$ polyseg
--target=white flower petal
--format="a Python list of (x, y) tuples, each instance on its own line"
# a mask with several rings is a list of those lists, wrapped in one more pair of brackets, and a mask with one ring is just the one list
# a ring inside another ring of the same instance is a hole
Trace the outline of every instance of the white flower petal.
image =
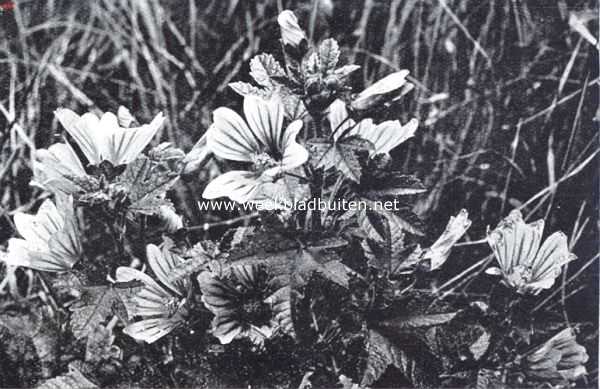
[(180, 316), (177, 315), (170, 318), (158, 318), (146, 319), (129, 325), (123, 329), (123, 333), (128, 335), (137, 340), (145, 341), (147, 343), (153, 343), (162, 337), (173, 331), (177, 326), (181, 324), (182, 320)]
[(244, 120), (235, 112), (229, 108), (221, 107), (214, 111), (213, 116), (213, 123), (207, 133), (207, 144), (209, 149), (216, 155), (221, 158), (234, 161), (251, 162), (253, 155), (261, 151), (261, 147), (256, 136), (252, 132)]
[[(108, 143), (106, 150), (107, 155), (103, 155), (104, 159), (108, 160), (115, 165), (127, 164), (135, 160), (145, 147), (149, 144), (166, 120), (162, 114), (157, 114), (150, 124), (145, 124), (136, 128), (122, 128), (118, 126), (117, 117), (110, 113), (105, 113), (101, 120), (101, 126), (105, 124), (114, 130), (108, 139)], [(102, 130), (106, 130), (103, 126)]]
[(252, 200), (257, 188), (260, 184), (259, 178), (256, 173), (247, 171), (230, 171), (219, 176), (210, 182), (205, 189), (202, 196), (206, 199), (214, 199), (224, 197), (228, 197), (232, 200), (237, 202), (244, 203)]
[(86, 113), (81, 117), (69, 109), (60, 108), (55, 111), (55, 115), (67, 132), (71, 135), (82, 151), (88, 160), (90, 164), (98, 164), (102, 161), (101, 156), (102, 147), (105, 143), (104, 139), (108, 134), (100, 132), (100, 121), (97, 116), (91, 113)]
[(149, 244), (146, 251), (148, 263), (156, 276), (161, 282), (172, 290), (176, 294), (183, 296), (186, 291), (186, 282), (182, 281), (173, 284), (170, 280), (170, 276), (173, 270), (184, 261), (182, 258), (171, 252), (166, 248), (162, 250), (153, 244)]
[(144, 285), (135, 295), (131, 300), (124, 300), (125, 305), (128, 313), (131, 317), (136, 316), (144, 316), (167, 315), (170, 313), (168, 304), (173, 301), (173, 296), (149, 276), (139, 270), (128, 267), (118, 267), (116, 273), (116, 280), (119, 282), (125, 282), (137, 280), (142, 282)]
[(286, 171), (291, 170), (305, 163), (309, 157), (308, 151), (302, 146), (296, 142), (296, 138), (303, 125), (302, 121), (297, 120), (289, 124), (284, 134), (283, 141), (283, 158), (281, 162), (281, 168)]
[(363, 130), (359, 132), (359, 136), (373, 143), (375, 147), (372, 155), (387, 153), (408, 139), (413, 137), (418, 126), (418, 122), (416, 119), (412, 119), (406, 124), (402, 126), (399, 120), (391, 121), (387, 121), (375, 126), (368, 133)]
[(277, 99), (265, 100), (255, 96), (248, 95), (244, 99), (244, 114), (249, 125), (255, 136), (259, 138), (263, 145), (267, 147), (266, 152), (281, 151), (281, 137), (283, 121), (283, 107)]

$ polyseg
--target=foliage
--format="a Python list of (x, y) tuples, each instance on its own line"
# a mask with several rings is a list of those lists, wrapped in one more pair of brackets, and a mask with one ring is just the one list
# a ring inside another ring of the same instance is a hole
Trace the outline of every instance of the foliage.
[[(490, 94), (474, 87), (494, 81), (493, 62), (481, 45), (493, 38), (475, 40), (444, 1), (440, 6), (416, 2), (365, 3), (363, 29), (381, 6), (391, 15), (382, 49), (395, 71), (378, 81), (366, 80), (364, 88), (357, 87), (357, 76), (390, 73), (372, 65), (379, 55), (358, 62), (371, 36), (357, 36), (354, 44), (321, 34), (317, 27), (328, 2), (315, 0), (308, 15), (280, 12), (281, 48), (265, 46), (271, 53), (252, 54), (263, 47), (251, 44), (256, 28), (250, 28), (237, 43), (229, 41), (224, 60), (203, 68), (185, 36), (196, 37), (198, 27), (210, 42), (215, 27), (194, 22), (182, 28), (158, 2), (102, 2), (108, 22), (92, 21), (113, 30), (90, 47), (52, 46), (65, 57), (86, 51), (85, 64), (115, 53), (114, 63), (146, 84), (129, 103), (149, 118), (149, 101), (159, 98), (170, 122), (159, 113), (150, 124), (142, 124), (125, 107), (97, 116), (101, 110), (72, 81), (70, 72), (49, 62), (48, 71), (92, 112), (80, 116), (59, 108), (55, 114), (69, 136), (45, 149), (36, 148), (19, 123), (36, 112), (15, 113), (14, 85), (8, 110), (0, 103), (11, 137), (0, 134), (0, 144), (19, 137), (31, 152), (34, 192), (7, 195), (16, 209), (4, 216), (20, 239), (10, 238), (0, 266), (0, 357), (9, 369), (0, 372), (0, 386), (79, 387), (155, 386), (234, 387), (332, 387), (338, 384), (354, 389), (391, 385), (420, 388), (455, 387), (562, 387), (583, 384), (596, 326), (569, 319), (564, 305), (573, 290), (563, 265), (575, 259), (571, 252), (589, 221), (576, 223), (570, 241), (559, 231), (542, 240), (544, 222), (526, 224), (519, 210), (497, 223), (507, 204), (526, 208), (531, 202), (517, 203), (508, 193), (511, 174), (526, 176), (515, 160), (522, 123), (519, 119), (505, 184), (495, 177), (483, 196), (502, 200), (491, 218), (497, 226), (486, 235), (481, 227), (469, 233), (468, 248), (453, 249), (472, 225), (465, 203), (477, 217), (489, 200), (442, 197), (454, 182), (485, 181), (490, 162), (481, 162), (467, 143), (483, 149), (482, 139), (491, 135), (489, 128), (474, 136), (467, 131), (478, 116), (468, 116), (458, 125), (445, 117), (464, 105), (444, 105), (449, 96), (432, 94), (424, 84), (449, 85), (430, 73), (433, 59), (419, 64), (421, 51), (436, 50), (437, 42), (413, 50), (413, 76), (398, 67), (397, 46), (410, 16), (418, 10), (419, 37), (436, 25), (459, 24), (445, 33), (446, 59), (457, 67), (473, 67), (466, 100), (495, 105), (503, 85)], [(548, 189), (532, 196), (555, 197), (558, 183), (580, 173), (595, 155), (571, 139), (559, 147), (552, 132), (547, 143)], [(223, 21), (243, 12), (247, 22), (270, 7), (231, 2)], [(584, 34), (560, 79), (559, 92), (547, 116), (558, 106), (582, 44), (594, 38)], [(227, 108), (199, 108), (215, 87), (231, 107), (242, 101), (244, 117)], [(249, 76), (232, 83), (242, 64), (229, 68), (233, 55), (248, 59)], [(468, 58), (454, 58), (459, 34), (470, 38), (459, 47), (475, 45)], [(179, 90), (160, 74), (169, 74), (168, 80), (187, 80), (185, 105), (175, 98)], [(524, 15), (497, 5), (483, 21), (496, 24), (496, 15)], [(233, 208), (205, 210), (206, 200), (223, 204), (228, 196)], [(534, 44), (524, 40), (524, 20), (518, 27), (523, 52)], [(123, 36), (141, 51), (133, 55), (118, 40)], [(66, 218), (74, 223), (68, 234), (55, 234)], [(84, 39), (103, 29), (95, 27), (72, 35)], [(334, 126), (335, 104), (348, 114)], [(126, 10), (131, 25), (111, 24)], [(39, 123), (50, 123), (45, 102), (39, 113)], [(471, 258), (490, 253), (477, 244), (489, 244), (492, 254), (477, 263)], [(183, 130), (201, 122), (206, 134)], [(558, 150), (565, 154), (560, 170), (554, 161)], [(588, 156), (583, 161), (568, 158), (577, 150)], [(453, 127), (457, 127), (461, 143), (452, 143)], [(432, 233), (450, 219), (437, 240)], [(148, 148), (149, 142), (166, 138), (170, 141)], [(448, 130), (432, 127), (437, 121), (449, 124)], [(179, 148), (198, 141), (188, 154)], [(189, 11), (195, 17), (197, 4), (192, 0)], [(0, 168), (0, 180), (13, 171)], [(421, 150), (439, 151), (434, 159)], [(51, 198), (35, 211), (40, 198)], [(308, 20), (308, 32), (297, 20)], [(487, 268), (493, 259), (501, 268)], [(71, 254), (66, 267), (62, 254)], [(433, 214), (443, 221), (431, 224)]]

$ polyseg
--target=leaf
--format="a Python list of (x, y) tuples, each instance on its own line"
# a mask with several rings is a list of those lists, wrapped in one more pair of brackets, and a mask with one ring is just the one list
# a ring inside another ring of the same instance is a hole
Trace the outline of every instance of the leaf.
[(115, 338), (111, 329), (99, 324), (97, 324), (87, 337), (85, 356), (85, 361), (93, 364), (108, 360), (114, 357), (120, 351), (117, 346), (112, 346)]
[(422, 236), (424, 235), (423, 228), (423, 223), (415, 213), (407, 206), (400, 207), (392, 211), (386, 209), (376, 202), (366, 198), (361, 198), (366, 203), (368, 208), (386, 218), (392, 227), (393, 228), (399, 228), (415, 235)]
[(318, 138), (310, 140), (307, 145), (311, 154), (311, 162), (315, 167), (327, 169), (336, 168), (349, 179), (358, 183), (360, 182), (362, 173), (362, 166), (361, 161), (366, 161), (370, 152), (373, 148), (372, 143), (357, 137), (347, 137), (338, 142), (332, 143), (328, 138)]
[(319, 55), (315, 52), (303, 58), (301, 66), (303, 76), (305, 80), (318, 80), (321, 76), (320, 72), (321, 66), (320, 59)]
[(367, 210), (360, 210), (357, 214), (357, 219), (360, 226), (367, 235), (367, 239), (361, 242), (365, 255), (368, 259), (368, 265), (380, 270), (384, 270), (389, 272), (402, 270), (399, 260), (406, 250), (405, 243), (405, 235), (402, 230), (397, 224), (389, 223), (387, 219), (373, 211)]
[(363, 386), (371, 385), (381, 377), (391, 364), (400, 370), (407, 380), (409, 380), (415, 388), (438, 388), (439, 384), (435, 370), (431, 371), (432, 367), (418, 358), (392, 344), (389, 340), (376, 331), (371, 329), (369, 332), (367, 343), (367, 358), (366, 367), (360, 385)]
[(435, 326), (447, 323), (453, 319), (457, 314), (459, 312), (451, 312), (453, 313), (430, 314), (407, 316), (402, 316), (383, 321), (377, 324), (381, 328), (397, 330), (403, 330), (416, 328), (429, 327)]
[[(14, 358), (22, 359), (27, 369), (20, 371), (21, 378), (28, 379), (39, 373), (43, 377), (49, 377), (56, 366), (58, 355), (60, 330), (59, 324), (47, 308), (39, 308), (39, 309), (13, 315), (6, 314), (0, 315), (0, 352), (0, 358), (3, 352), (8, 354), (7, 363)], [(26, 361), (30, 359), (35, 359), (35, 363)], [(5, 335), (7, 339), (2, 339)]]
[(266, 90), (262, 89), (251, 84), (244, 82), (232, 82), (234, 83), (229, 83), (229, 87), (233, 89), (237, 93), (242, 96), (252, 95), (253, 96), (263, 97), (267, 97), (271, 94)]
[(268, 88), (272, 88), (274, 84), (272, 78), (285, 77), (285, 71), (275, 58), (270, 54), (263, 53), (253, 57), (250, 63), (250, 74), (256, 82), (260, 85)]
[(292, 263), (292, 275), (295, 280), (299, 280), (301, 285), (305, 284), (312, 273), (318, 273), (327, 279), (345, 288), (348, 288), (349, 277), (347, 268), (341, 262), (340, 258), (331, 252), (327, 253), (316, 250), (302, 250), (302, 254)]
[(318, 52), (320, 63), (320, 69), (323, 75), (325, 75), (330, 72), (334, 71), (339, 59), (340, 53), (338, 43), (334, 38), (330, 38), (323, 41), (319, 46)]
[(476, 389), (501, 389), (508, 388), (502, 381), (501, 372), (497, 370), (487, 369), (479, 369), (477, 376)]
[(37, 389), (94, 389), (99, 387), (83, 375), (83, 374), (72, 362), (69, 366), (69, 372), (46, 381), (37, 387)]
[(81, 292), (82, 293), (80, 299), (70, 306), (71, 316), (71, 328), (74, 335), (78, 340), (87, 336), (95, 329), (96, 325), (105, 321), (114, 315), (118, 316), (126, 321), (127, 319), (125, 308), (118, 294), (114, 288), (110, 286), (94, 286), (90, 287), (84, 287)]
[(162, 163), (154, 161), (147, 157), (142, 155), (128, 165), (123, 173), (119, 177), (118, 181), (114, 186), (118, 190), (122, 190), (127, 194), (130, 204), (128, 209), (132, 212), (150, 215), (159, 213), (161, 206), (173, 206), (165, 197), (166, 191), (171, 188), (178, 178), (178, 173), (173, 170), (167, 163)]

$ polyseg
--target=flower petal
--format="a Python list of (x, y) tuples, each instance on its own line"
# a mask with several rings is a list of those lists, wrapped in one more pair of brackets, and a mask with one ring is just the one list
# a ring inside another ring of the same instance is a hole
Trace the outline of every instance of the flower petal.
[(265, 152), (269, 152), (281, 151), (281, 138), (284, 114), (283, 113), (283, 107), (277, 99), (266, 100), (258, 97), (249, 95), (244, 98), (244, 113), (249, 125), (255, 136), (259, 138), (263, 145), (268, 148)]
[(363, 138), (373, 143), (375, 147), (372, 155), (387, 153), (408, 139), (414, 136), (414, 134), (418, 126), (418, 122), (416, 119), (412, 119), (406, 124), (402, 126), (399, 120), (391, 121), (387, 121), (375, 126), (370, 132), (362, 131), (357, 134)]
[(173, 296), (169, 293), (148, 275), (136, 269), (129, 267), (119, 267), (116, 271), (116, 279), (120, 282), (126, 282), (136, 280), (140, 281), (145, 285), (141, 289), (134, 294), (130, 299), (124, 299), (124, 303), (128, 312), (131, 317), (136, 316), (145, 316), (166, 315), (170, 314), (168, 304), (173, 300)]
[(261, 184), (256, 173), (248, 171), (231, 171), (221, 175), (214, 179), (208, 184), (203, 193), (202, 196), (207, 199), (214, 199), (224, 197), (228, 197), (232, 200), (237, 202), (244, 203), (252, 200), (257, 188)]
[(159, 249), (156, 245), (148, 244), (146, 250), (148, 263), (156, 276), (164, 285), (168, 287), (176, 294), (180, 296), (184, 295), (186, 291), (186, 282), (180, 279), (180, 282), (172, 283), (170, 280), (170, 274), (172, 273), (173, 269), (183, 262), (183, 259), (170, 251), (167, 246), (162, 249), (164, 250)]
[(285, 171), (291, 170), (305, 163), (308, 159), (309, 155), (307, 150), (302, 146), (296, 142), (296, 138), (303, 125), (302, 121), (297, 120), (289, 124), (284, 134), (282, 142), (283, 144), (283, 158), (281, 162), (281, 168)]
[(159, 130), (163, 125), (166, 119), (161, 113), (155, 116), (151, 123), (135, 128), (125, 128), (119, 127), (117, 117), (111, 113), (105, 113), (101, 120), (102, 130), (106, 131), (104, 125), (113, 129), (111, 136), (107, 139), (108, 143), (106, 147), (106, 151), (110, 155), (103, 155), (104, 159), (108, 160), (115, 165), (127, 164), (135, 160), (138, 156), (154, 137)]
[(128, 335), (137, 340), (144, 341), (148, 343), (152, 343), (171, 332), (179, 325), (183, 322), (179, 315), (176, 315), (170, 318), (155, 318), (142, 320), (129, 325), (123, 329), (123, 333)]
[(261, 152), (261, 147), (258, 139), (252, 132), (244, 120), (235, 112), (229, 108), (221, 107), (214, 111), (213, 116), (213, 123), (207, 132), (207, 144), (209, 149), (216, 155), (221, 158), (229, 160), (245, 162), (251, 162), (254, 154)]
[(97, 116), (91, 113), (87, 113), (82, 116), (77, 115), (76, 113), (68, 109), (59, 108), (55, 111), (55, 115), (67, 132), (71, 135), (82, 151), (90, 164), (98, 164), (102, 161), (101, 156), (102, 147), (105, 143), (104, 139), (108, 134), (100, 130), (100, 121)]

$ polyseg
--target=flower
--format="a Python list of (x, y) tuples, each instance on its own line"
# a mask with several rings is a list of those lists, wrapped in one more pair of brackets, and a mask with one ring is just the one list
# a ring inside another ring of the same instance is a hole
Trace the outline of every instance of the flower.
[(252, 170), (235, 170), (222, 174), (208, 184), (203, 193), (203, 197), (207, 199), (226, 197), (241, 203), (249, 202), (255, 200), (266, 186), (276, 181), (285, 173), (305, 163), (309, 156), (305, 148), (296, 142), (296, 137), (302, 126), (302, 120), (293, 121), (283, 132), (283, 108), (278, 100), (265, 100), (252, 96), (245, 96), (243, 106), (246, 121), (231, 109), (220, 107), (214, 113), (214, 122), (207, 132), (207, 146), (218, 157), (228, 160), (252, 164)]
[(79, 233), (75, 216), (72, 197), (56, 197), (58, 208), (51, 199), (44, 200), (36, 215), (32, 215), (19, 212), (14, 215), (14, 222), (18, 232), (23, 238), (11, 238), (8, 243), (8, 253), (4, 260), (7, 265), (26, 267), (42, 271), (55, 272), (66, 272), (71, 270), (74, 265), (82, 257), (82, 247), (79, 238)]
[(35, 158), (33, 165), (34, 177), (31, 184), (52, 192), (62, 192), (66, 194), (74, 194), (80, 192), (84, 189), (81, 185), (81, 179), (87, 177), (87, 174), (77, 155), (71, 146), (67, 143), (55, 143), (47, 149), (39, 149), (35, 151)]
[(279, 15), (277, 19), (280, 27), (283, 44), (296, 48), (300, 46), (302, 42), (306, 42), (306, 36), (304, 32), (300, 26), (299, 26), (297, 17), (292, 11), (288, 10), (283, 10)]
[(391, 74), (374, 83), (374, 84), (365, 89), (356, 96), (354, 98), (350, 105), (351, 108), (356, 111), (367, 111), (376, 107), (385, 102), (394, 101), (398, 99), (413, 89), (414, 85), (406, 81), (409, 71), (407, 70), (402, 70)]
[(553, 285), (556, 277), (561, 273), (561, 266), (577, 258), (569, 251), (566, 236), (561, 232), (556, 232), (549, 236), (540, 247), (541, 240), (545, 222), (541, 220), (528, 224), (524, 222), (521, 213), (517, 210), (513, 210), (494, 230), (488, 233), (487, 240), (492, 249), (500, 267), (487, 268), (486, 273), (494, 275), (503, 275), (505, 282), (510, 286), (517, 289), (519, 293), (530, 293), (537, 294), (543, 289), (548, 289)]
[(524, 358), (521, 362), (526, 368), (525, 373), (529, 378), (534, 380), (555, 381), (573, 381), (588, 373), (584, 365), (590, 359), (585, 348), (577, 343), (575, 334), (572, 328), (566, 328), (548, 340), (542, 345)]
[(158, 216), (162, 224), (162, 228), (166, 231), (170, 233), (174, 233), (182, 228), (183, 228), (183, 217), (177, 214), (174, 209), (170, 206), (164, 205), (160, 205)]
[(422, 259), (429, 259), (429, 270), (435, 270), (441, 267), (445, 262), (448, 259), (451, 249), (461, 237), (465, 234), (466, 230), (470, 227), (471, 221), (468, 217), (468, 212), (463, 208), (455, 217), (451, 216), (446, 228), (440, 237), (435, 241), (433, 245), (426, 250), (423, 255)]
[[(150, 124), (146, 124), (136, 128), (129, 128), (121, 127), (118, 117), (112, 113), (104, 113), (99, 119), (94, 113), (87, 113), (81, 116), (68, 109), (60, 108), (55, 111), (56, 116), (66, 130), (73, 138), (91, 165), (98, 165), (104, 160), (108, 161), (114, 166), (130, 163), (141, 153), (164, 123), (165, 119), (161, 113), (157, 115)], [(121, 124), (131, 123), (131, 121), (121, 118)], [(119, 114), (123, 117), (124, 111), (120, 110)]]
[(281, 328), (288, 333), (292, 331), (292, 325), (289, 287), (282, 287), (273, 292), (274, 288), (265, 269), (258, 265), (232, 265), (225, 274), (220, 275), (210, 271), (206, 271), (197, 276), (202, 295), (202, 300), (204, 304), (215, 316), (212, 322), (212, 332), (222, 344), (229, 344), (233, 339), (246, 338), (259, 345), (272, 336), (276, 328)]
[(162, 286), (145, 273), (130, 267), (118, 267), (116, 273), (117, 282), (141, 281), (142, 287), (131, 294), (122, 293), (124, 305), (130, 318), (137, 316), (143, 317), (143, 320), (133, 323), (124, 328), (123, 332), (137, 340), (142, 340), (148, 343), (152, 343), (169, 333), (183, 323), (187, 291), (189, 286), (188, 280), (184, 278), (178, 281), (171, 281), (170, 275), (175, 267), (182, 263), (183, 259), (170, 251), (170, 246), (165, 244), (161, 250), (156, 246), (151, 244), (147, 246), (147, 259), (150, 267), (154, 274), (165, 287)]
[(407, 124), (403, 125), (397, 120), (386, 121), (377, 125), (374, 124), (372, 119), (364, 119), (358, 123), (348, 117), (348, 113), (345, 105), (343, 101), (338, 99), (333, 102), (329, 108), (328, 118), (336, 141), (347, 131), (346, 136), (356, 135), (371, 142), (374, 146), (371, 157), (378, 154), (386, 154), (403, 142), (413, 136), (418, 126), (418, 119), (411, 119)]

